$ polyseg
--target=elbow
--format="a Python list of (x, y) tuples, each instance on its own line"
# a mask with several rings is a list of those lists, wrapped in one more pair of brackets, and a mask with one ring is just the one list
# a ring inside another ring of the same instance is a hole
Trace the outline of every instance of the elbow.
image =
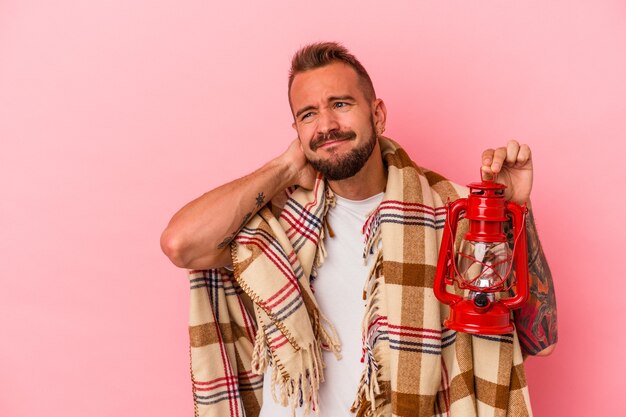
[(540, 357), (544, 357), (548, 356), (552, 354), (555, 348), (555, 344), (553, 344), (542, 350), (536, 353), (534, 356)]
[(168, 227), (163, 232), (160, 239), (160, 245), (163, 252), (175, 266), (186, 269), (195, 270), (202, 270), (222, 267), (230, 264), (230, 252), (229, 247), (218, 252), (212, 252), (202, 251), (198, 243), (191, 241), (183, 235), (172, 228)]
[(169, 259), (174, 265), (180, 268), (187, 268), (188, 263), (183, 255), (184, 253), (184, 245), (181, 239), (167, 227), (163, 233), (162, 233), (160, 241), (160, 245), (163, 252)]

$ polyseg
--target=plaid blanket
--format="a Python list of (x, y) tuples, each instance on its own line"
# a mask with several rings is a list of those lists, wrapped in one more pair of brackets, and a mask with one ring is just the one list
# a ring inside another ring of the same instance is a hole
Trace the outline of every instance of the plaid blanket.
[[(441, 325), (448, 314), (448, 307), (437, 302), (432, 290), (440, 241), (445, 217), (444, 202), (466, 195), (466, 189), (448, 181), (436, 173), (417, 167), (395, 142), (381, 137), (381, 149), (388, 172), (388, 182), (382, 203), (364, 224), (365, 256), (374, 256), (373, 268), (364, 288), (365, 310), (362, 327), (364, 366), (352, 411), (358, 416), (449, 416), (453, 417), (490, 416), (532, 416), (525, 378), (522, 355), (516, 333), (496, 336), (471, 335), (452, 331)], [(340, 345), (331, 324), (323, 315), (311, 290), (310, 280), (324, 260), (325, 213), (333, 203), (333, 193), (319, 178), (313, 190), (297, 189), (291, 193), (278, 219), (266, 206), (242, 229), (232, 244), (234, 274), (225, 269), (190, 272), (191, 292), (190, 333), (192, 382), (196, 416), (258, 416), (262, 403), (263, 373), (268, 365), (273, 371), (272, 391), (276, 400), (294, 410), (298, 407), (324, 415), (317, 405), (317, 393), (324, 374), (323, 349), (340, 354)]]

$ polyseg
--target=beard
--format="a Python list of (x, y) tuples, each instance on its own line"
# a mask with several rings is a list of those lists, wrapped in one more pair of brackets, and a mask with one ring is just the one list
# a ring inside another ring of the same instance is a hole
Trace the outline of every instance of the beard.
[[(357, 174), (369, 159), (375, 147), (377, 141), (376, 128), (372, 117), (370, 117), (371, 130), (370, 137), (367, 141), (358, 147), (353, 149), (345, 155), (341, 156), (337, 156), (327, 160), (307, 158), (309, 163), (328, 180), (333, 181), (343, 180), (351, 177)], [(353, 140), (357, 137), (354, 131), (348, 131), (344, 132), (336, 131), (332, 131), (325, 135), (320, 135), (310, 142), (310, 148), (314, 151), (328, 141), (341, 140)]]

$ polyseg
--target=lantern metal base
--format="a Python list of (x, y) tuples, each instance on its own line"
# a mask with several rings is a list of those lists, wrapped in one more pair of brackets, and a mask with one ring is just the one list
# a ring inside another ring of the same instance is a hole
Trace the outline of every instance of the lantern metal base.
[(493, 302), (486, 308), (478, 309), (472, 300), (465, 299), (450, 306), (450, 314), (448, 319), (443, 323), (447, 328), (465, 333), (493, 335), (510, 333), (514, 331), (514, 326), (511, 320), (511, 311), (504, 305), (497, 301)]

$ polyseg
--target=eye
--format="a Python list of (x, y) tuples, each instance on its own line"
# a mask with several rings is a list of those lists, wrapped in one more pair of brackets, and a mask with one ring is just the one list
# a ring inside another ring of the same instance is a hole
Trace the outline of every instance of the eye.
[(312, 117), (314, 113), (312, 112), (308, 112), (302, 115), (300, 120), (302, 121), (306, 121), (306, 120), (311, 118)]
[(349, 104), (350, 103), (342, 102), (336, 102), (335, 104), (334, 102), (334, 107), (337, 108), (344, 108), (348, 106)]

